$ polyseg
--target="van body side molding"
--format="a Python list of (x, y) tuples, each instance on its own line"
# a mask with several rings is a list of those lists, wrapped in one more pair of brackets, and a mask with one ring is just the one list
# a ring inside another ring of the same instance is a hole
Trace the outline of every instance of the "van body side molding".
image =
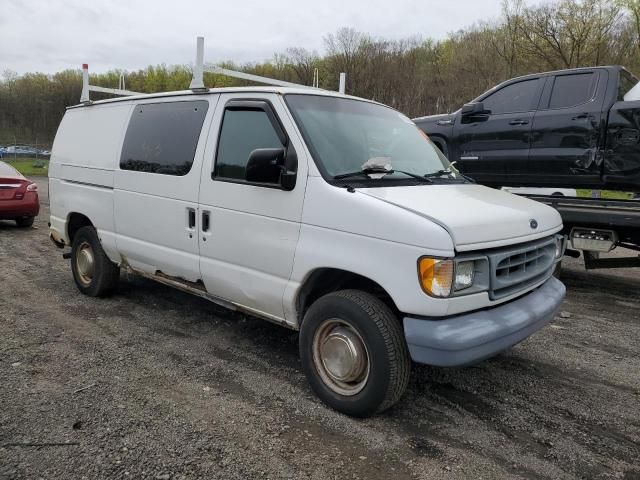
[(98, 184), (73, 180), (62, 179), (62, 182), (69, 184), (73, 184), (92, 187), (105, 189), (108, 190), (112, 190), (115, 188), (112, 186), (102, 185)]

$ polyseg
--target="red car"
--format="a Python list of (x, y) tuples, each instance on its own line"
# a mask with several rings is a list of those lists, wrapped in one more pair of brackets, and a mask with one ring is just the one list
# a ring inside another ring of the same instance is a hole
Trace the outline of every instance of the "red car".
[(10, 165), (0, 161), (0, 220), (15, 220), (19, 227), (28, 227), (32, 225), (39, 212), (39, 200), (37, 188), (37, 184), (27, 179)]

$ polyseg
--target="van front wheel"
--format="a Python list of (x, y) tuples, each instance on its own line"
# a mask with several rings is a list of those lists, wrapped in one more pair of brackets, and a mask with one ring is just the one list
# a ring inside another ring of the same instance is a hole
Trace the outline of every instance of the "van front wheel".
[(78, 288), (83, 294), (94, 297), (101, 297), (110, 295), (117, 286), (120, 268), (110, 260), (104, 251), (94, 227), (86, 226), (78, 230), (73, 239), (71, 257), (71, 266), (75, 282)]
[(326, 404), (343, 413), (354, 416), (365, 417), (384, 411), (396, 403), (405, 391), (408, 382), (411, 364), (401, 324), (391, 310), (380, 299), (366, 292), (355, 290), (344, 290), (325, 295), (312, 304), (302, 322), (300, 334), (300, 352), (303, 368), (313, 390)]

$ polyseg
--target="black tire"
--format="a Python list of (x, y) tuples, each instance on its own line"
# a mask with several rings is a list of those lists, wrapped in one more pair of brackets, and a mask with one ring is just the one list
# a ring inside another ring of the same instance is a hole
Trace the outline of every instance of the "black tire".
[(18, 227), (25, 228), (30, 227), (33, 225), (34, 221), (34, 217), (24, 217), (20, 218), (14, 219)]
[[(383, 301), (368, 293), (357, 290), (342, 290), (325, 295), (313, 303), (305, 315), (301, 326), (299, 347), (303, 369), (314, 392), (328, 405), (336, 410), (351, 416), (366, 417), (386, 410), (396, 403), (402, 396), (408, 384), (411, 362), (400, 321)], [(360, 391), (354, 394), (344, 395), (337, 393), (322, 377), (314, 360), (314, 337), (329, 319), (339, 319), (357, 333), (366, 348), (369, 368), (367, 377)]]
[[(91, 226), (86, 226), (79, 229), (74, 236), (72, 244), (71, 261), (71, 267), (76, 285), (83, 294), (94, 297), (103, 297), (111, 294), (117, 286), (120, 271), (119, 267), (110, 260), (104, 251), (102, 247), (95, 228)], [(93, 269), (90, 276), (82, 273), (78, 261), (78, 256), (83, 249), (90, 249), (93, 259)]]

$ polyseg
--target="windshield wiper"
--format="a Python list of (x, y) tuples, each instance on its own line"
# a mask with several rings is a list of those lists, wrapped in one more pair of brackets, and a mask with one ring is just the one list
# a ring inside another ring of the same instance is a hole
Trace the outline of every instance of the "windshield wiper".
[(341, 174), (333, 176), (333, 180), (338, 180), (356, 177), (359, 176), (367, 176), (367, 177), (371, 174), (383, 174), (382, 178), (388, 174), (396, 173), (401, 173), (413, 178), (421, 181), (427, 183), (434, 183), (431, 179), (414, 173), (405, 171), (392, 169), (393, 170), (388, 170), (380, 168), (369, 168)]
[(333, 179), (336, 180), (345, 179), (360, 176), (367, 176), (371, 173), (388, 173), (388, 170), (359, 170), (351, 172), (344, 173), (333, 176)]
[(474, 180), (466, 176), (460, 172), (451, 170), (451, 167), (446, 169), (442, 169), (435, 172), (428, 173), (423, 176), (426, 178), (442, 178), (446, 176), (446, 178), (455, 180), (457, 176), (471, 183), (475, 183)]
[(442, 169), (437, 171), (428, 173), (423, 176), (426, 178), (434, 178), (446, 176), (448, 176), (449, 177), (455, 173), (452, 170), (448, 169)]

